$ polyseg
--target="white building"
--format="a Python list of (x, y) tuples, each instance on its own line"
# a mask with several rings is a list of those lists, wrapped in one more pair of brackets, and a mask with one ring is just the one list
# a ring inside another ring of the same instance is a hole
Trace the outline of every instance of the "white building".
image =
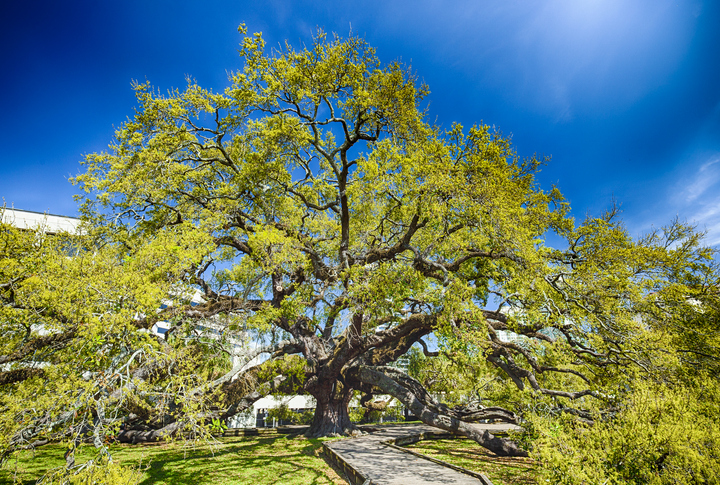
[(79, 218), (42, 213), (30, 211), (19, 210), (12, 208), (0, 208), (3, 223), (10, 224), (20, 229), (34, 230), (39, 228), (44, 232), (48, 234), (55, 234), (60, 232), (77, 233), (81, 222)]
[(276, 396), (268, 395), (255, 402), (252, 407), (241, 413), (229, 419), (227, 424), (231, 428), (262, 427), (274, 427), (280, 424), (272, 418), (268, 418), (267, 415), (269, 410), (285, 405), (291, 410), (300, 413), (309, 410), (314, 410), (316, 405), (315, 399), (310, 395)]

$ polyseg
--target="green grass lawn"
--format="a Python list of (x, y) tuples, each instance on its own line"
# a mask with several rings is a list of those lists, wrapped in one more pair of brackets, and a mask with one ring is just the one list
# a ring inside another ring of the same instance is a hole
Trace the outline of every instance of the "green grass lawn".
[[(348, 483), (322, 458), (322, 440), (298, 437), (274, 436), (270, 437), (250, 437), (220, 438), (217, 446), (201, 445), (194, 448), (184, 447), (179, 443), (163, 443), (146, 446), (132, 445), (114, 445), (111, 449), (113, 459), (124, 465), (141, 465), (144, 475), (141, 485), (158, 484), (250, 484), (254, 485), (275, 484), (305, 485), (342, 484)], [(0, 484), (22, 483), (32, 484), (49, 469), (63, 465), (63, 446), (50, 444), (37, 449), (34, 453), (28, 451), (7, 463), (0, 472)], [(77, 459), (79, 464), (92, 456), (93, 451), (90, 445)]]
[(415, 451), (473, 471), (485, 474), (495, 485), (534, 485), (540, 483), (536, 463), (532, 459), (524, 458), (499, 457), (482, 448), (474, 440), (464, 439), (447, 439), (422, 441), (405, 447)]

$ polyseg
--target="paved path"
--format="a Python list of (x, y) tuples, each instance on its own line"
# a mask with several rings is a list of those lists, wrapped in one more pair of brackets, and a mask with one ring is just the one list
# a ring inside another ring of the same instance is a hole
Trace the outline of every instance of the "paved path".
[[(364, 435), (360, 437), (326, 442), (325, 445), (356, 470), (375, 485), (478, 485), (484, 483), (479, 479), (393, 448), (381, 443), (385, 441), (427, 433), (444, 433), (444, 431), (427, 425), (398, 425), (383, 427), (381, 431)], [(488, 429), (491, 433), (511, 429), (514, 425), (500, 424), (483, 424), (477, 426), (483, 429)]]

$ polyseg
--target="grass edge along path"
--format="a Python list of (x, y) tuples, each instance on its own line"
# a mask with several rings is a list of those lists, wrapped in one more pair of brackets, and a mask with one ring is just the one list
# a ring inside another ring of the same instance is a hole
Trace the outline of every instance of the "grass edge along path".
[(509, 457), (499, 457), (480, 447), (472, 440), (464, 438), (452, 438), (448, 439), (424, 440), (411, 444), (402, 446), (418, 453), (450, 463), (487, 476), (494, 485), (535, 485), (540, 483), (540, 479), (537, 462), (529, 458)]
[[(141, 485), (209, 484), (248, 485), (274, 484), (303, 485), (345, 485), (349, 483), (325, 459), (322, 453), (322, 442), (328, 439), (312, 439), (281, 435), (219, 438), (215, 444), (200, 444), (196, 446), (189, 446), (180, 442), (145, 445), (111, 445), (110, 450), (114, 460), (124, 465), (139, 467), (143, 474)], [(50, 444), (33, 451), (26, 451), (8, 461), (0, 471), (0, 484), (34, 484), (47, 470), (64, 465), (63, 455), (64, 446), (60, 444)], [(81, 463), (94, 456), (94, 447), (86, 446), (79, 453), (77, 461)]]

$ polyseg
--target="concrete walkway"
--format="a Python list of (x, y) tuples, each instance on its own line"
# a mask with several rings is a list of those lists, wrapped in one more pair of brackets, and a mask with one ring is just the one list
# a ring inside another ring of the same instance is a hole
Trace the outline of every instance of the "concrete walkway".
[[(337, 465), (343, 467), (354, 485), (364, 484), (371, 485), (482, 485), (487, 484), (483, 480), (394, 448), (384, 442), (430, 433), (445, 434), (443, 430), (425, 425), (416, 424), (381, 427), (378, 431), (357, 437), (327, 442), (323, 444), (342, 461)], [(479, 428), (488, 430), (492, 433), (513, 429), (514, 425), (502, 424), (478, 424)]]

